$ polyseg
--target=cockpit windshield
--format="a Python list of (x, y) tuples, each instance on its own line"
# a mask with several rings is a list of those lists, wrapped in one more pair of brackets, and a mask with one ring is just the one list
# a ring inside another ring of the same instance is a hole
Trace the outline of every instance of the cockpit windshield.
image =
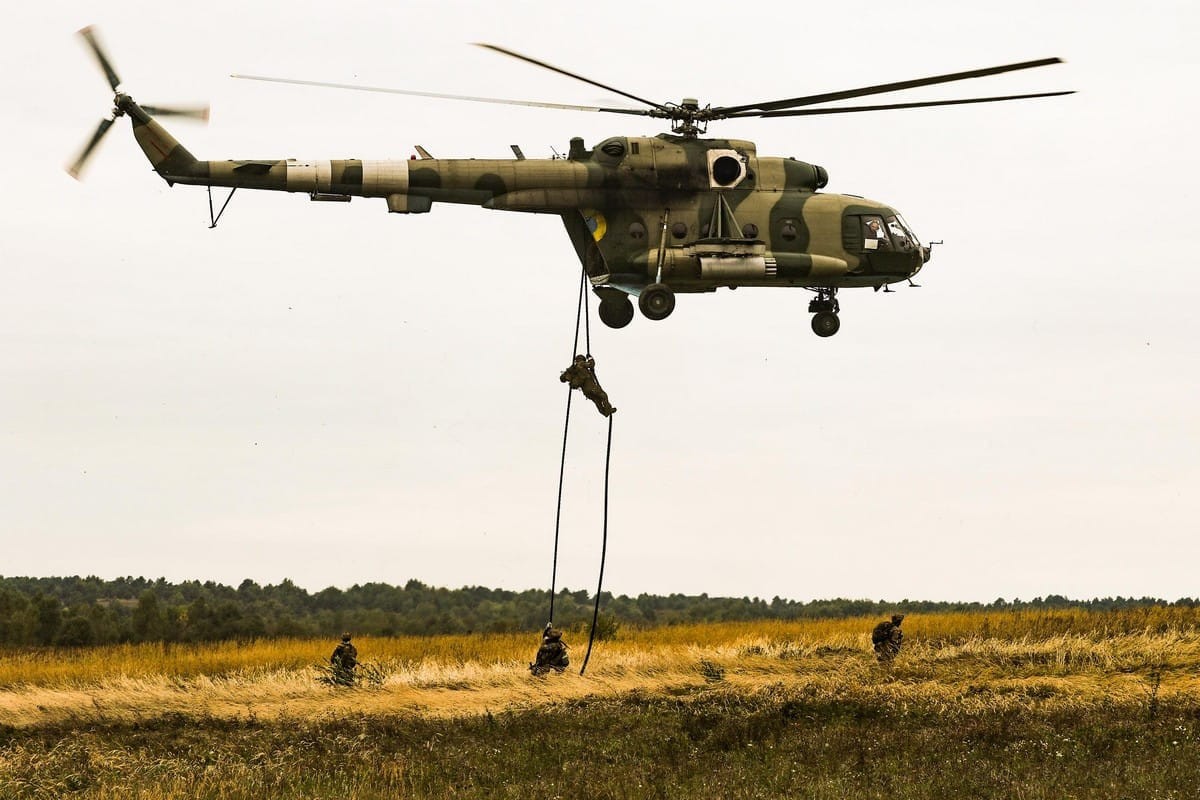
[(851, 252), (868, 252), (872, 251), (910, 254), (921, 251), (921, 244), (905, 220), (899, 214), (893, 213), (885, 215), (881, 208), (880, 213), (855, 214), (847, 215), (843, 221), (843, 239)]
[(920, 246), (919, 241), (903, 218), (899, 214), (887, 217), (886, 222), (888, 230), (897, 248), (902, 251), (909, 251)]

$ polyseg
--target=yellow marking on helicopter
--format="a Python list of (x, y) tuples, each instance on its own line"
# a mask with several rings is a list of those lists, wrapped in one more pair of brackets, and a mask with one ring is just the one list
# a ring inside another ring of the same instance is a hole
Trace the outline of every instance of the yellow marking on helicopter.
[(607, 231), (607, 223), (603, 214), (597, 210), (591, 209), (583, 209), (581, 212), (590, 231), (591, 230), (594, 240), (598, 242), (604, 237)]

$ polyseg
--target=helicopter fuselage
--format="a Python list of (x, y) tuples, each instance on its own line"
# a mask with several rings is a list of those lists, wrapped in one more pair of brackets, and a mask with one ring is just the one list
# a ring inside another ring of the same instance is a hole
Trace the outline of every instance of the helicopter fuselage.
[(172, 183), (305, 193), (315, 200), (384, 199), (390, 213), (428, 213), (435, 203), (468, 204), (490, 209), (560, 215), (593, 286), (611, 311), (618, 293), (637, 296), (649, 286), (669, 287), (670, 292), (702, 292), (742, 286), (798, 286), (833, 295), (839, 287), (876, 287), (912, 278), (930, 256), (894, 208), (856, 196), (820, 192), (829, 179), (824, 168), (790, 158), (759, 157), (753, 142), (668, 135), (610, 138), (588, 150), (581, 139), (573, 139), (567, 156), (548, 159), (514, 159), (307, 160), (287, 159), (206, 161), (197, 160), (148, 114), (125, 96), (118, 104), (132, 119), (135, 137), (160, 176)]

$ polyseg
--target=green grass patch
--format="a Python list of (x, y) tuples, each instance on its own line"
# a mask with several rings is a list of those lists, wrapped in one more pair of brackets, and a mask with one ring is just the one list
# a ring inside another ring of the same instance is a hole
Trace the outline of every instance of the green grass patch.
[(616, 699), (586, 699), (544, 709), (451, 720), (366, 715), (272, 723), (166, 716), (136, 724), (0, 730), (0, 797), (11, 798), (358, 798), (781, 798), (1143, 798), (1200, 798), (1200, 706), (1176, 699), (1149, 717), (1146, 706), (1096, 708), (1046, 714), (1027, 711), (977, 715), (864, 703), (807, 699), (803, 694), (766, 689), (745, 693), (716, 688), (679, 698), (637, 692)]

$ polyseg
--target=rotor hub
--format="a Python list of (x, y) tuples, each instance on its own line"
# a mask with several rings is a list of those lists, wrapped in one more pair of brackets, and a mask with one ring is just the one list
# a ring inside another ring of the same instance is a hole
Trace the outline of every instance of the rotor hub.
[(652, 109), (647, 112), (648, 116), (670, 120), (672, 132), (688, 138), (695, 138), (701, 134), (706, 133), (708, 123), (714, 118), (711, 105), (700, 107), (698, 99), (693, 98), (683, 98), (679, 104), (671, 103), (664, 104), (661, 109)]

